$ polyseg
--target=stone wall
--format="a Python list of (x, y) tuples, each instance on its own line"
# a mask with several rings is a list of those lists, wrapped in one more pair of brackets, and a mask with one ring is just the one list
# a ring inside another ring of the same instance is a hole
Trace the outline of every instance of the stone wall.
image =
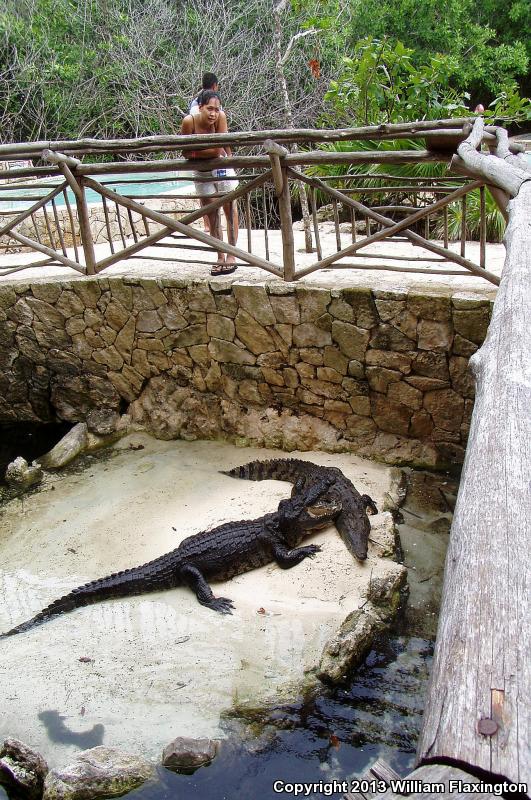
[(61, 419), (76, 421), (88, 419), (91, 411), (128, 412), (133, 423), (147, 428), (161, 438), (227, 438), (238, 443), (301, 450), (349, 451), (395, 463), (442, 467), (463, 460), (475, 390), (467, 362), (486, 336), (491, 310), (490, 301), (465, 294), (420, 295), (411, 292), (356, 289), (333, 290), (276, 282), (260, 285), (215, 280), (193, 282), (181, 280), (107, 277), (64, 281), (4, 284), (0, 288), (0, 420)]

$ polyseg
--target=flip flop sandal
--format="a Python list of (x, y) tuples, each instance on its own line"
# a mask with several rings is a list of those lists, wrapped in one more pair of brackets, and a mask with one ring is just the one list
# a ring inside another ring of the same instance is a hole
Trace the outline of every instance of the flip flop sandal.
[(237, 265), (233, 264), (228, 265), (215, 265), (211, 270), (211, 276), (221, 276), (228, 275), (232, 273), (237, 270)]

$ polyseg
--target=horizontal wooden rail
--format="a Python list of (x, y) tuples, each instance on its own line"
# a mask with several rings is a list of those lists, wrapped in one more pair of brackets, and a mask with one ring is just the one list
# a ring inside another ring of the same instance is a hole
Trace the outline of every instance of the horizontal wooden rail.
[[(448, 164), (450, 154), (445, 143), (457, 146), (471, 128), (471, 118), (459, 120), (429, 121), (327, 131), (283, 130), (188, 136), (150, 137), (134, 140), (100, 141), (86, 138), (77, 142), (33, 142), (29, 148), (33, 156), (50, 161), (54, 179), (65, 178), (76, 199), (77, 221), (72, 212), (63, 182), (56, 187), (41, 183), (48, 168), (14, 168), (21, 176), (34, 175), (38, 186), (52, 191), (42, 197), (33, 192), (24, 196), (16, 184), (0, 186), (0, 217), (8, 217), (2, 230), (6, 234), (31, 215), (41, 253), (43, 246), (54, 252), (58, 242), (63, 260), (67, 257), (66, 246), (71, 240), (76, 248), (76, 224), (88, 274), (93, 274), (123, 259), (132, 258), (148, 247), (163, 245), (162, 239), (178, 231), (200, 243), (184, 245), (188, 248), (204, 247), (231, 254), (292, 281), (328, 265), (343, 269), (345, 256), (357, 256), (357, 251), (371, 243), (393, 237), (393, 242), (408, 241), (429, 251), (440, 260), (464, 266), (474, 274), (498, 284), (498, 278), (484, 269), (486, 253), (485, 219), (481, 222), (480, 267), (465, 257), (462, 230), (460, 255), (448, 249), (448, 214), (434, 222), (433, 216), (453, 199), (467, 193), (475, 184), (465, 188), (462, 177), (439, 176), (431, 182), (422, 176), (404, 180), (384, 169), (381, 174), (351, 174), (311, 180), (300, 171), (304, 167), (417, 164), (431, 162)], [(175, 189), (162, 196), (155, 191), (141, 195), (128, 185), (108, 194), (113, 184), (156, 183), (167, 179), (167, 172), (177, 172), (181, 181), (212, 181), (211, 169), (232, 168), (256, 173), (236, 176), (240, 187), (227, 195), (211, 197), (208, 206), (200, 209), (166, 207), (168, 202), (192, 199), (197, 195)], [(150, 150), (185, 149), (224, 143), (245, 147), (262, 145), (265, 152), (211, 159), (170, 158), (83, 164), (78, 158), (94, 147), (100, 155), (117, 155), (129, 149), (142, 157)], [(306, 198), (301, 181), (310, 186), (311, 214), (319, 261), (297, 272), (288, 181), (295, 181)], [(224, 244), (218, 248), (214, 237), (203, 238), (190, 224), (233, 200), (242, 200), (240, 212), (244, 215), (248, 252)], [(251, 219), (255, 207), (250, 194), (260, 189), (258, 204), (280, 213), (283, 267), (269, 261), (268, 224), (264, 228), (266, 260), (254, 255)], [(359, 138), (372, 139), (423, 137), (429, 144), (428, 149), (331, 151), (327, 148), (290, 152), (284, 145), (305, 139), (308, 145)], [(110, 254), (102, 259), (93, 249), (89, 208), (83, 191), (86, 185), (101, 195)], [(316, 190), (331, 196), (336, 252), (323, 258), (316, 204)], [(345, 248), (341, 242), (340, 203), (350, 212), (352, 245)], [(52, 192), (63, 192), (71, 227), (67, 237), (61, 227), (69, 222), (53, 201)], [(13, 202), (31, 204), (14, 218), (1, 203), (10, 197)], [(352, 196), (382, 197), (377, 207), (357, 203)], [(402, 207), (395, 197), (404, 194), (424, 199)], [(483, 129), (481, 139), (498, 142), (497, 129)], [(445, 246), (441, 247), (429, 240), (435, 224)], [(408, 228), (424, 219), (424, 238)], [(0, 145), (0, 155), (13, 157), (13, 145)], [(33, 233), (25, 227), (17, 233), (32, 242)], [(33, 213), (43, 208), (40, 233)], [(378, 212), (407, 217), (400, 223)], [(340, 179), (344, 187), (340, 192), (328, 184)], [(155, 234), (148, 223), (157, 222), (161, 227)], [(112, 219), (104, 199), (111, 200)], [(57, 152), (50, 147), (58, 145), (68, 152)], [(153, 200), (160, 200), (160, 208), (153, 209)], [(183, 228), (175, 227), (175, 214)], [(139, 212), (140, 220), (133, 219), (133, 212)], [(480, 210), (485, 213), (484, 195)], [(359, 185), (369, 179), (371, 186)], [(505, 150), (513, 159), (506, 141)]]
[[(401, 134), (413, 136), (439, 135), (444, 139), (446, 129), (451, 129), (451, 136), (455, 136), (456, 131), (470, 125), (474, 121), (474, 117), (384, 124), (351, 128), (323, 130), (307, 129), (280, 129), (265, 131), (232, 132), (221, 134), (150, 136), (136, 139), (104, 140), (89, 138), (74, 140), (25, 142), (0, 145), (0, 161), (39, 157), (40, 153), (44, 150), (58, 151), (64, 154), (82, 154), (88, 150), (101, 153), (124, 152), (128, 150), (161, 151), (170, 148), (177, 148), (191, 146), (195, 149), (213, 143), (219, 146), (227, 145), (236, 146), (252, 146), (262, 144), (268, 139), (284, 143), (320, 143), (346, 141), (362, 139), (395, 138)], [(497, 128), (486, 127), (484, 134), (485, 140), (491, 140)], [(511, 142), (509, 146), (512, 152), (521, 152), (521, 146)]]

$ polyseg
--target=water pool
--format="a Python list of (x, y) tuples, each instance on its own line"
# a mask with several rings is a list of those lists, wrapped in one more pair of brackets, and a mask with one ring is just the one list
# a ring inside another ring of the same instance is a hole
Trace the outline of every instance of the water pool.
[[(186, 192), (186, 188), (192, 185), (191, 181), (184, 178), (181, 173), (174, 171), (163, 175), (158, 172), (129, 173), (121, 174), (111, 173), (101, 177), (101, 181), (111, 189), (119, 194), (130, 195), (141, 198), (150, 195), (162, 195)], [(45, 196), (48, 190), (43, 188), (45, 183), (49, 185), (49, 191), (59, 183), (54, 179), (49, 181), (40, 181), (35, 185), (42, 188), (24, 188), (18, 189), (16, 184), (0, 186), (0, 211), (23, 211), (35, 202), (36, 196)], [(101, 204), (101, 195), (89, 188), (86, 192), (87, 203), (92, 204)], [(56, 197), (55, 202), (58, 208), (66, 206), (64, 196), (61, 194)], [(71, 190), (67, 189), (68, 201), (75, 207), (75, 198)], [(32, 197), (32, 201), (10, 200), (15, 197)]]

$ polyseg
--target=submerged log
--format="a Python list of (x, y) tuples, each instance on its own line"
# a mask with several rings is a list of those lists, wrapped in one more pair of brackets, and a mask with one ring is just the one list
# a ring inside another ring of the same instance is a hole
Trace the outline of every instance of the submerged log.
[(528, 562), (531, 540), (531, 347), (529, 322), (531, 315), (531, 172), (475, 150), (474, 141), (481, 141), (481, 120), (477, 121), (467, 146), (458, 148), (463, 167), (471, 175), (490, 180), (495, 176), (497, 185), (513, 197), (509, 204), (509, 224), (505, 235), (506, 260), (487, 338), (470, 363), (476, 378), (476, 399), (446, 563), (443, 598), (433, 667), (418, 752), (418, 763), (449, 762), (531, 785), (531, 762), (529, 720), (531, 680), (529, 586)]

